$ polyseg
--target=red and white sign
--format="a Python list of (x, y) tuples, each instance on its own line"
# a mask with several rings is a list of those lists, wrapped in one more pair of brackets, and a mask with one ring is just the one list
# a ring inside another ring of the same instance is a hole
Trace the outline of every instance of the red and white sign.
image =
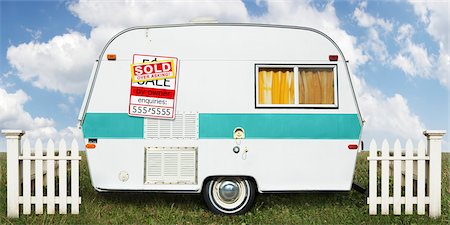
[(131, 68), (132, 82), (146, 81), (153, 80), (175, 78), (175, 73), (174, 64), (173, 60), (166, 60), (162, 61), (150, 62), (131, 64)]
[[(147, 55), (135, 54), (133, 57), (132, 72), (132, 80), (130, 90), (129, 110), (128, 114), (132, 116), (156, 118), (161, 119), (175, 119), (176, 89), (178, 65), (178, 59), (174, 57)], [(169, 72), (169, 71), (173, 74), (164, 78), (164, 76), (154, 77), (149, 80), (142, 80), (138, 79), (135, 83), (133, 74), (140, 75), (146, 74), (146, 75)]]

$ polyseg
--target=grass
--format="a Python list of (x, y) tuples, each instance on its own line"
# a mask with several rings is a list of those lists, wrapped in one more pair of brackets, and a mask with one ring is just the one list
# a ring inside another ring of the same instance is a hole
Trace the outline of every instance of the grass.
[[(82, 202), (79, 215), (22, 215), (17, 219), (6, 218), (6, 154), (0, 152), (0, 224), (97, 224), (101, 223), (116, 224), (247, 224), (395, 224), (450, 224), (450, 183), (449, 179), (450, 173), (450, 153), (443, 154), (442, 207), (442, 216), (437, 219), (432, 219), (427, 216), (409, 215), (396, 216), (392, 215), (382, 216), (369, 216), (366, 201), (366, 197), (354, 191), (343, 193), (312, 193), (290, 194), (267, 194), (259, 195), (253, 208), (248, 214), (237, 216), (221, 216), (213, 214), (206, 208), (200, 195), (185, 195), (150, 193), (97, 193), (91, 186), (85, 158), (81, 161), (80, 176), (80, 183)], [(354, 181), (364, 187), (368, 187), (368, 170), (367, 153), (359, 153)]]

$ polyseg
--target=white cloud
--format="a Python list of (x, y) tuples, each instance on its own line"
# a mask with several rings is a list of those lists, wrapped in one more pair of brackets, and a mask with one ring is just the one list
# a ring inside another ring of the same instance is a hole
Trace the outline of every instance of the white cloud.
[(410, 3), (413, 5), (416, 15), (420, 17), (422, 22), (427, 26), (427, 31), (435, 40), (438, 44), (439, 48), (439, 55), (434, 65), (435, 70), (431, 76), (435, 76), (441, 83), (441, 84), (450, 88), (449, 78), (450, 74), (450, 47), (449, 43), (450, 29), (450, 19), (449, 15), (450, 11), (450, 3), (447, 1), (416, 1), (410, 0)]
[(229, 22), (238, 21), (248, 21), (248, 15), (244, 3), (237, 0), (223, 1), (201, 0), (175, 1), (111, 1), (106, 4), (101, 1), (83, 1), (73, 3), (69, 5), (69, 9), (84, 22), (95, 28), (103, 26), (124, 28), (139, 25), (178, 23), (185, 23), (197, 17), (214, 17), (219, 19), (219, 21), (225, 21)]
[[(425, 126), (418, 116), (410, 110), (406, 98), (399, 94), (395, 94), (392, 96), (387, 96), (378, 89), (370, 86), (366, 82), (361, 76), (352, 76), (353, 83), (362, 115), (365, 122), (363, 129), (363, 138), (366, 142), (373, 138), (377, 140), (388, 139), (390, 142), (397, 138), (402, 139), (407, 139), (409, 138), (416, 141), (424, 138), (423, 137), (422, 133), (425, 129)], [(358, 71), (357, 73), (362, 73), (362, 71)]]
[(17, 129), (28, 129), (46, 127), (54, 125), (54, 120), (43, 118), (38, 117), (33, 119), (30, 114), (24, 110), (23, 105), (31, 99), (23, 90), (19, 90), (14, 93), (8, 93), (5, 89), (0, 88), (0, 125), (2, 129), (8, 128)]
[(391, 61), (392, 65), (402, 70), (406, 74), (414, 77), (415, 76), (426, 78), (431, 78), (436, 75), (433, 72), (433, 67), (436, 67), (435, 56), (429, 54), (427, 49), (425, 45), (415, 43), (412, 39), (413, 35), (415, 31), (411, 24), (404, 24), (399, 27), (397, 37), (395, 38), (397, 42), (401, 47), (401, 49)]
[(367, 33), (366, 40), (361, 45), (361, 47), (366, 54), (369, 55), (369, 59), (373, 61), (378, 61), (382, 63), (386, 63), (390, 58), (388, 50), (385, 43), (380, 36), (381, 31), (385, 33), (391, 32), (393, 28), (393, 24), (388, 20), (372, 16), (372, 15), (366, 12), (366, 10), (368, 3), (363, 0), (353, 12), (353, 18), (357, 23), (360, 27), (367, 28)]
[(4, 78), (9, 78), (12, 74), (13, 76), (13, 71), (10, 70), (2, 74), (3, 79)]
[(67, 34), (56, 36), (46, 43), (42, 43), (33, 41), (31, 42), (9, 47), (7, 53), (7, 58), (11, 66), (16, 69), (20, 78), (24, 81), (31, 82), (34, 86), (45, 89), (58, 91), (62, 93), (82, 93), (86, 86), (89, 73), (89, 68), (93, 61), (97, 47), (92, 44), (92, 42), (83, 35), (77, 32), (72, 31)]
[(388, 20), (382, 18), (376, 17), (373, 16), (366, 12), (367, 4), (369, 4), (365, 1), (360, 3), (358, 7), (354, 9), (353, 17), (357, 22), (359, 26), (367, 28), (377, 26), (381, 28), (385, 31), (387, 32), (391, 32), (393, 28), (393, 23)]
[(75, 98), (73, 96), (69, 96), (68, 95), (67, 100), (70, 104), (74, 104), (75, 102)]
[(411, 111), (405, 98), (399, 94), (389, 97), (384, 95), (380, 91), (369, 86), (363, 81), (359, 84), (361, 89), (358, 92), (359, 102), (364, 118), (366, 121), (363, 134), (364, 137), (370, 137), (380, 140), (386, 138), (392, 140), (397, 138), (404, 139), (410, 138), (414, 140), (419, 140), (423, 138), (422, 131), (425, 131), (425, 125), (421, 122), (420, 118)]
[(409, 42), (405, 50), (408, 52), (411, 58), (412, 59), (417, 72), (417, 73), (413, 75), (425, 76), (429, 76), (431, 72), (432, 63), (431, 61), (433, 60), (431, 56), (429, 56), (428, 52), (425, 46), (416, 44)]
[[(63, 113), (70, 115), (77, 115), (79, 111), (79, 106), (77, 105), (75, 105), (75, 98), (72, 96), (67, 96), (64, 101), (57, 104), (57, 108)], [(74, 113), (76, 114), (73, 114)]]
[(250, 22), (277, 24), (293, 25), (311, 27), (319, 30), (325, 33), (333, 39), (337, 43), (344, 53), (346, 59), (353, 63), (349, 64), (354, 69), (363, 64), (368, 61), (368, 56), (364, 54), (360, 48), (355, 47), (357, 40), (354, 36), (349, 35), (346, 31), (340, 28), (340, 21), (336, 14), (335, 10), (331, 2), (329, 3), (321, 10), (314, 7), (307, 1), (290, 1), (268, 1), (267, 3), (268, 13), (258, 17), (252, 17)]
[(77, 140), (79, 144), (79, 147), (84, 149), (83, 145), (82, 147), (83, 139), (82, 130), (77, 127), (73, 126), (69, 126), (59, 131), (58, 134), (59, 139), (65, 139), (66, 141), (70, 141), (73, 139)]
[(27, 32), (31, 35), (32, 39), (36, 41), (36, 40), (40, 39), (40, 38), (42, 35), (42, 31), (38, 29), (36, 30), (34, 30), (30, 28), (25, 28), (26, 33)]
[[(18, 129), (27, 131), (26, 132), (25, 138), (32, 140), (39, 138), (44, 139), (52, 138), (57, 141), (61, 138), (82, 140), (81, 130), (75, 127), (68, 127), (58, 131), (55, 127), (55, 122), (52, 118), (34, 117), (24, 109), (24, 105), (31, 99), (23, 90), (19, 90), (14, 93), (9, 93), (0, 87), (0, 130), (9, 129)], [(0, 137), (2, 145), (0, 145), (0, 150), (4, 150), (4, 141), (3, 137)]]
[(368, 40), (361, 46), (364, 46), (369, 52), (373, 53), (375, 57), (371, 60), (379, 60), (379, 62), (384, 63), (390, 58), (389, 53), (385, 43), (382, 41), (377, 30), (373, 28), (369, 28), (368, 31)]
[(437, 62), (438, 66), (436, 73), (437, 76), (442, 85), (444, 85), (450, 88), (450, 84), (449, 80), (450, 76), (450, 54), (449, 52), (444, 49), (446, 48), (441, 47), (439, 53), (439, 57)]
[(6, 88), (4, 87), (8, 88), (16, 86), (15, 85), (15, 83), (11, 82), (8, 81), (8, 78), (14, 73), (11, 71), (11, 70), (4, 73), (0, 76), (0, 88)]
[(414, 65), (413, 65), (412, 61), (409, 57), (403, 56), (405, 55), (398, 53), (392, 61), (392, 64), (397, 67), (403, 71), (407, 74), (416, 74), (417, 72)]
[(406, 40), (410, 40), (415, 32), (415, 31), (412, 25), (410, 24), (404, 24), (400, 26), (397, 31), (398, 34), (396, 38), (396, 41), (399, 43)]
[(391, 21), (371, 15), (366, 10), (368, 6), (368, 2), (363, 0), (353, 12), (353, 19), (357, 22), (359, 26), (366, 28), (368, 33), (366, 39), (361, 45), (363, 52), (369, 55), (369, 59), (383, 63), (388, 63), (400, 69), (406, 74), (413, 77), (417, 77), (437, 79), (445, 86), (450, 87), (448, 83), (449, 74), (450, 56), (448, 52), (448, 34), (449, 30), (448, 3), (443, 1), (412, 1), (415, 12), (427, 26), (427, 31), (438, 43), (440, 47), (439, 55), (431, 54), (425, 44), (413, 42), (413, 37), (415, 30), (411, 24), (403, 24), (398, 27), (395, 40), (399, 45), (401, 49), (393, 56), (391, 56), (385, 43), (382, 39), (387, 37), (379, 35), (382, 32), (392, 32), (394, 25)]
[(63, 112), (66, 113), (70, 111), (70, 109), (69, 105), (68, 105), (64, 103), (60, 103), (56, 106)]
[(5, 90), (0, 88), (0, 99), (3, 99), (0, 102), (0, 129), (21, 129), (30, 131), (30, 136), (36, 137), (41, 136), (47, 137), (56, 134), (56, 130), (57, 129), (53, 128), (54, 124), (54, 120), (52, 119), (40, 117), (32, 117), (29, 113), (24, 110), (24, 104), (31, 99), (23, 90), (19, 90), (14, 93), (9, 93)]

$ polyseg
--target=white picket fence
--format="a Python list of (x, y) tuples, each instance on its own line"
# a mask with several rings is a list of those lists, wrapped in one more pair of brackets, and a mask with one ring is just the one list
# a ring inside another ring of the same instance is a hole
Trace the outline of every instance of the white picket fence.
[[(417, 214), (421, 215), (425, 214), (426, 205), (428, 205), (429, 216), (435, 218), (441, 215), (441, 143), (446, 131), (425, 131), (424, 134), (427, 138), (427, 145), (422, 141), (418, 144), (416, 152), (410, 139), (407, 141), (404, 152), (399, 141), (395, 142), (393, 150), (390, 150), (388, 142), (384, 140), (381, 147), (381, 153), (378, 149), (374, 140), (370, 143), (369, 158), (369, 196), (367, 199), (369, 206), (369, 215), (376, 215), (378, 210), (378, 205), (381, 205), (381, 214), (385, 215), (390, 213), (390, 206), (393, 205), (393, 215), (402, 215), (402, 205), (404, 205), (404, 214), (413, 214), (413, 205), (416, 205)], [(377, 179), (378, 161), (381, 161), (381, 195), (378, 195), (378, 184)]]
[[(21, 147), (21, 138), (25, 131), (18, 130), (3, 130), (2, 133), (6, 136), (7, 150), (7, 217), (19, 217), (20, 203), (22, 207), (23, 214), (31, 214), (32, 205), (34, 205), (35, 214), (44, 214), (44, 205), (46, 205), (46, 214), (54, 214), (57, 205), (60, 214), (66, 214), (70, 205), (70, 213), (75, 214), (79, 214), (79, 204), (81, 204), (81, 197), (79, 197), (79, 162), (81, 159), (77, 142), (73, 140), (70, 149), (67, 149), (65, 141), (61, 140), (59, 143), (59, 148), (55, 150), (55, 143), (51, 140), (48, 141), (46, 149), (44, 149), (41, 141), (37, 140), (33, 151), (29, 141), (25, 141)], [(70, 179), (67, 178), (69, 172), (70, 171)], [(68, 171), (68, 163), (71, 167)]]

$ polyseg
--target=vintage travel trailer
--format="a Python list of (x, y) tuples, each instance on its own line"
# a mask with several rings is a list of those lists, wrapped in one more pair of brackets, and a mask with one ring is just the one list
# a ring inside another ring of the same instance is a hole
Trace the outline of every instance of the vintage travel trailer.
[(240, 214), (250, 209), (257, 193), (309, 191), (347, 191), (351, 189), (357, 153), (363, 124), (345, 57), (335, 42), (325, 34), (313, 28), (256, 24), (191, 23), (175, 25), (133, 27), (120, 32), (107, 43), (94, 65), (79, 117), (85, 140), (87, 160), (93, 187), (99, 191), (153, 191), (185, 193), (202, 193), (209, 208), (217, 214)]

